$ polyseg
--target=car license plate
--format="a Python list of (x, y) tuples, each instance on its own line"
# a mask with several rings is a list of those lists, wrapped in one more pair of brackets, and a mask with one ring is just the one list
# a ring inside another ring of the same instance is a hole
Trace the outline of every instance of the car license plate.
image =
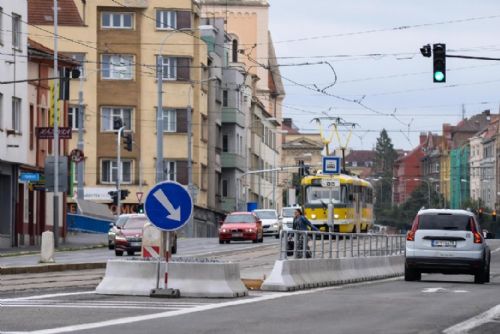
[(432, 247), (456, 247), (456, 241), (444, 240), (432, 240)]
[(129, 244), (133, 247), (137, 247), (141, 246), (141, 242), (132, 242)]
[(240, 232), (234, 232), (236, 233), (232, 233), (232, 237), (241, 237), (244, 235)]

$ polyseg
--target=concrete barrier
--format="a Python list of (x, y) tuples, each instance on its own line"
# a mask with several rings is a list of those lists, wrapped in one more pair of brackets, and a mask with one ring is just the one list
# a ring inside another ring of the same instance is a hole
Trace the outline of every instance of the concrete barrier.
[(197, 297), (220, 298), (229, 298), (245, 296), (249, 293), (241, 280), (239, 264), (235, 263), (208, 263), (186, 262), (168, 262), (168, 279), (167, 288), (179, 290), (181, 297)]
[[(158, 261), (128, 260), (108, 260), (105, 275), (103, 279), (96, 289), (96, 294), (118, 295), (149, 296), (152, 289), (156, 288), (158, 272)], [(160, 262), (160, 271), (159, 288), (165, 288), (164, 275), (166, 268), (166, 262)]]
[(42, 233), (42, 237), (40, 259), (40, 263), (51, 263), (55, 262), (54, 259), (54, 235), (52, 231), (46, 231)]
[(300, 289), (340, 284), (352, 283), (356, 282), (400, 276), (404, 273), (404, 256), (369, 257), (330, 259), (302, 259), (280, 260), (276, 261), (272, 271), (268, 278), (263, 283), (261, 289), (269, 291), (290, 291)]

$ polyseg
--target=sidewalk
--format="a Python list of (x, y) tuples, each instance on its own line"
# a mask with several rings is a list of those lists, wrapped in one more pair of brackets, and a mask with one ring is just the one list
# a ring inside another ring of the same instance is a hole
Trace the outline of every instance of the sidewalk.
[[(78, 233), (72, 232), (67, 234), (66, 240), (60, 239), (59, 248), (55, 251), (66, 251), (88, 249), (107, 247), (107, 234), (87, 233)], [(40, 253), (40, 245), (36, 245), (34, 246), (24, 246), (0, 249), (0, 257), (5, 257)]]

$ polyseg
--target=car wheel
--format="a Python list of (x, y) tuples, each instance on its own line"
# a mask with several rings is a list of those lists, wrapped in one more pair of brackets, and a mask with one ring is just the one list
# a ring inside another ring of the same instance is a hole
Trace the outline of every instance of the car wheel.
[(224, 241), (219, 239), (219, 244), (224, 244)]
[(231, 240), (227, 240), (226, 243), (229, 244), (230, 244)]
[(280, 238), (280, 233), (279, 233), (275, 235), (275, 238), (278, 239)]
[(480, 271), (479, 271), (474, 274), (474, 283), (479, 284), (483, 284), (485, 283), (484, 276), (484, 270)]
[(263, 243), (264, 239), (264, 238), (263, 234), (259, 240), (260, 243)]
[(123, 256), (123, 251), (119, 251), (115, 249), (115, 255), (118, 256)]
[(109, 250), (113, 250), (114, 249), (114, 245), (109, 239), (108, 242), (108, 248)]
[(489, 283), (490, 281), (490, 263), (488, 263), (488, 265), (486, 269), (485, 270), (485, 283)]
[(136, 253), (133, 251), (127, 251), (127, 254), (130, 256), (132, 256)]
[(419, 281), (421, 278), (421, 273), (414, 269), (411, 269), (406, 266), (405, 265), (405, 270), (404, 275), (405, 281)]
[(255, 239), (251, 241), (254, 243), (258, 243), (259, 241), (258, 235), (256, 235)]

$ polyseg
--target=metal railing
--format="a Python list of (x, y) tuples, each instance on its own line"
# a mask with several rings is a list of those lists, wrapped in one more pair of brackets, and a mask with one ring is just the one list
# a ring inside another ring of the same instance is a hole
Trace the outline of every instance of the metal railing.
[(357, 257), (400, 255), (404, 254), (406, 235), (367, 234), (322, 232), (310, 231), (281, 231), (280, 240), (280, 259), (297, 258), (334, 258)]

